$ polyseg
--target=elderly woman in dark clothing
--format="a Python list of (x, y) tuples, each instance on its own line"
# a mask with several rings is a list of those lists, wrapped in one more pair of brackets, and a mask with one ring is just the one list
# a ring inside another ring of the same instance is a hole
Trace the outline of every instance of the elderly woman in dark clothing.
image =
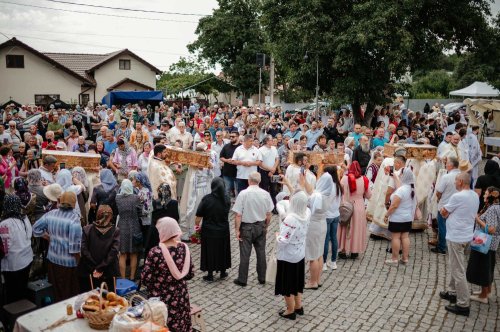
[(113, 278), (119, 275), (119, 263), (118, 256), (119, 252), (120, 236), (119, 229), (111, 223), (113, 216), (113, 212), (110, 206), (106, 205), (101, 205), (97, 212), (96, 219), (94, 223), (83, 228), (81, 249), (81, 259), (78, 266), (80, 279), (80, 291), (86, 291), (91, 289), (90, 278), (92, 278), (94, 286), (99, 284), (105, 280), (111, 292), (114, 284)]
[(166, 183), (162, 183), (158, 189), (158, 199), (153, 200), (153, 207), (151, 227), (149, 229), (149, 233), (146, 239), (145, 246), (145, 252), (146, 257), (151, 248), (155, 247), (159, 242), (159, 236), (156, 224), (158, 220), (164, 217), (169, 217), (177, 221), (179, 220), (179, 216), (178, 201), (172, 198), (171, 190), (170, 185)]
[(477, 180), (475, 185), (474, 190), (480, 197), (480, 202), (479, 211), (481, 211), (485, 204), (484, 199), (484, 195), (488, 187), (492, 186), (493, 187), (500, 188), (500, 168), (498, 163), (492, 160), (487, 160), (484, 169), (484, 175), (479, 176)]
[(89, 218), (88, 222), (92, 223), (95, 218), (94, 216), (100, 205), (104, 204), (108, 205), (112, 208), (113, 212), (113, 224), (115, 224), (118, 213), (116, 202), (116, 196), (119, 190), (119, 186), (111, 170), (107, 169), (102, 169), (100, 172), (100, 178), (101, 184), (94, 188), (90, 204), (91, 211), (89, 214)]
[(226, 269), (231, 268), (231, 257), (230, 236), (228, 216), (230, 208), (230, 200), (226, 193), (224, 182), (219, 176), (212, 180), (211, 187), (211, 193), (205, 196), (200, 203), (197, 209), (195, 223), (197, 227), (203, 219), (201, 227), (201, 264), (200, 269), (209, 273), (202, 278), (206, 281), (214, 281), (213, 271), (220, 271), (220, 278), (224, 280), (227, 276)]
[(42, 177), (41, 173), (38, 169), (35, 169), (28, 171), (27, 179), (28, 181), (28, 190), (36, 196), (36, 200), (35, 205), (33, 212), (33, 220), (38, 220), (47, 212), (47, 208), (50, 202), (43, 192)]

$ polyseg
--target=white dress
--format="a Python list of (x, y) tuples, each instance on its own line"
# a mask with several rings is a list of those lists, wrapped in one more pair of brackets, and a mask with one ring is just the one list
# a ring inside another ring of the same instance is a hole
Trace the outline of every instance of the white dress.
[[(328, 199), (323, 199), (323, 207), (319, 209), (314, 209), (311, 215), (310, 219), (310, 223), (307, 231), (306, 242), (306, 246), (305, 257), (306, 261), (315, 260), (322, 257), (324, 250), (324, 246), (326, 235), (327, 229), (326, 218), (326, 214), (328, 206)], [(314, 206), (314, 199), (321, 199), (321, 194), (314, 192), (311, 196), (309, 200), (310, 206)]]

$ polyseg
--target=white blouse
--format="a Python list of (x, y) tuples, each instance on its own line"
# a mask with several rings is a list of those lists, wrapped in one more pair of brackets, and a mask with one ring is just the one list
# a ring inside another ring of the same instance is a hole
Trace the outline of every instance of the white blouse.
[(2, 271), (18, 271), (28, 266), (33, 260), (33, 252), (31, 247), (32, 227), (27, 217), (22, 221), (18, 219), (10, 218), (3, 220), (0, 224), (0, 235), (4, 246), (5, 256), (1, 262), (1, 267)]
[(310, 218), (310, 213), (309, 210), (305, 221), (300, 221), (295, 215), (288, 215), (280, 224), (280, 232), (277, 238), (277, 245), (276, 256), (277, 260), (293, 263), (297, 263), (305, 258), (306, 237)]

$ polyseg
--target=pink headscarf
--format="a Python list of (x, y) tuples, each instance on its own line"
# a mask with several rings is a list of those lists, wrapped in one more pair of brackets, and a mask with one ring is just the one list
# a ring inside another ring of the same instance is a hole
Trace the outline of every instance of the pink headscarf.
[(158, 220), (156, 227), (158, 231), (160, 241), (159, 246), (161, 250), (170, 272), (175, 279), (179, 280), (183, 278), (188, 274), (190, 267), (190, 252), (188, 246), (182, 243), (185, 247), (186, 252), (185, 259), (183, 266), (182, 272), (180, 272), (172, 258), (172, 257), (167, 247), (163, 242), (167, 241), (172, 238), (178, 239), (182, 234), (182, 232), (176, 220), (169, 217), (165, 217)]

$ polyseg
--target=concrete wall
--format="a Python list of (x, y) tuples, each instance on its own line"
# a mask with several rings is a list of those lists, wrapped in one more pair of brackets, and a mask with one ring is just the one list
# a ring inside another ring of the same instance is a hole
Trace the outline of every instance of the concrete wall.
[[(128, 78), (154, 88), (156, 88), (156, 74), (150, 68), (134, 58), (127, 55), (124, 55), (113, 60), (101, 67), (95, 70), (94, 77), (97, 83), (96, 90), (96, 101), (101, 101), (103, 97), (108, 93), (107, 88), (126, 78)], [(119, 60), (131, 60), (131, 70), (119, 70)]]
[[(10, 98), (22, 104), (34, 103), (35, 99), (35, 94), (59, 94), (62, 101), (69, 103), (78, 100), (78, 95), (81, 91), (81, 86), (82, 82), (73, 76), (53, 66), (44, 60), (21, 47), (7, 47), (0, 50), (0, 103), (7, 102)], [(6, 54), (24, 55), (24, 68), (6, 68)]]

